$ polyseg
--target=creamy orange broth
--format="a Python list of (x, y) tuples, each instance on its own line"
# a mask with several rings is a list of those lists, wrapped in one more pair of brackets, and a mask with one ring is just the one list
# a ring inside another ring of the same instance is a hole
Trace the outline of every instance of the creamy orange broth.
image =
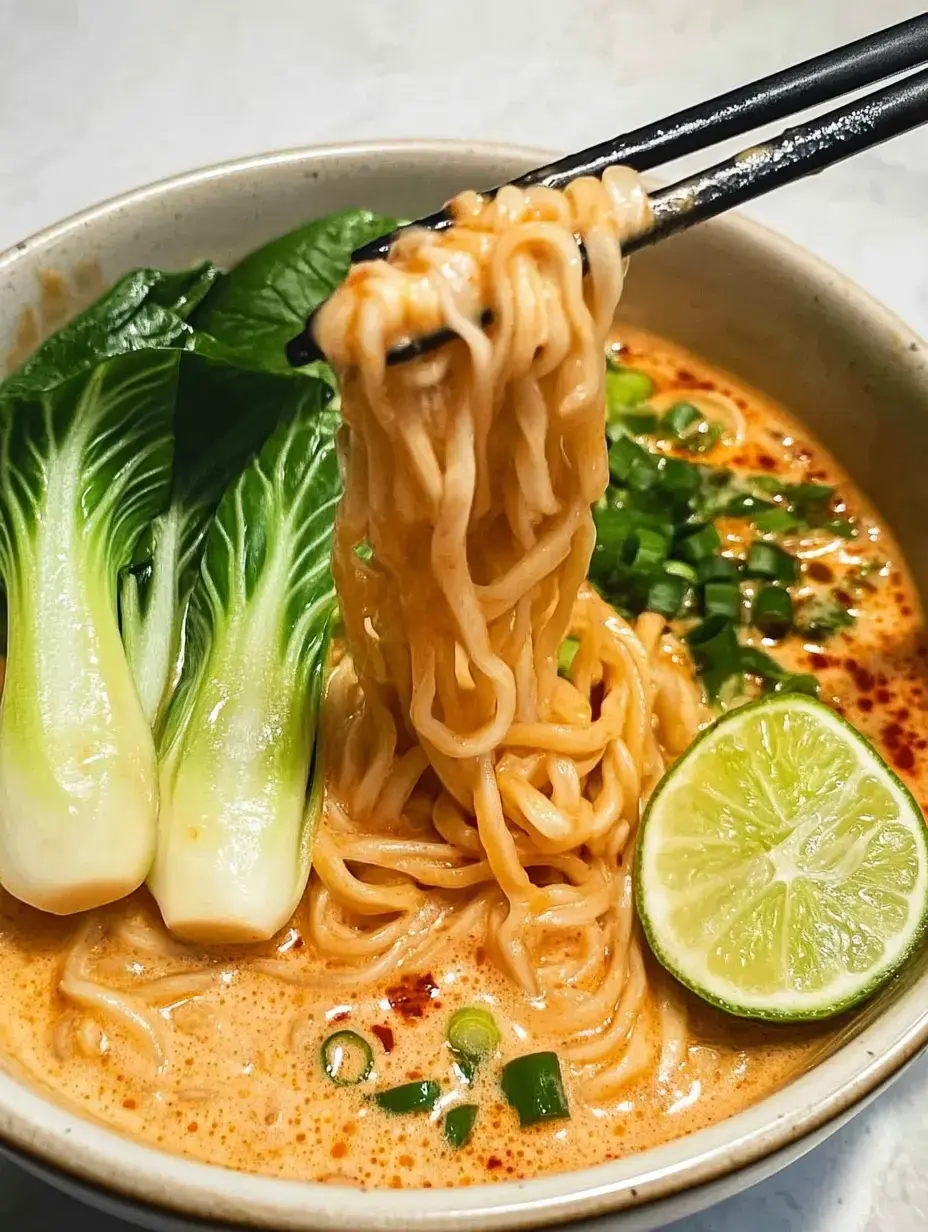
[[(283, 934), (267, 945), (197, 954), (154, 934), (165, 953), (152, 953), (143, 925), (157, 929), (157, 911), (144, 891), (97, 914), (107, 931), (86, 962), (85, 975), (141, 997), (154, 979), (208, 967), (209, 989), (192, 997), (162, 984), (149, 995), (168, 1033), (169, 1061), (158, 1071), (150, 1047), (110, 1018), (100, 1018), (61, 996), (57, 983), (78, 923), (43, 916), (0, 894), (0, 1049), (8, 1067), (85, 1112), (147, 1143), (198, 1159), (274, 1176), (391, 1187), (464, 1185), (578, 1168), (644, 1149), (718, 1120), (757, 1100), (811, 1064), (835, 1027), (773, 1028), (733, 1020), (686, 996), (689, 1054), (685, 1064), (661, 1075), (656, 1062), (608, 1108), (585, 1107), (572, 1074), (563, 1066), (573, 1116), (523, 1131), (499, 1093), (499, 1062), (483, 1065), (473, 1088), (463, 1088), (444, 1038), (453, 1009), (481, 1000), (492, 1007), (503, 1032), (502, 1058), (559, 1046), (560, 1040), (534, 1033), (522, 996), (493, 968), (475, 937), (461, 949), (444, 951), (431, 967), (359, 992), (326, 981), (324, 964), (310, 950), (304, 903)], [(628, 361), (652, 373), (659, 385), (717, 389), (732, 396), (745, 411), (750, 432), (745, 446), (709, 459), (740, 468), (837, 483), (864, 531), (829, 578), (806, 575), (808, 585), (848, 585), (858, 562), (877, 558), (890, 564), (854, 595), (857, 626), (833, 637), (822, 650), (795, 642), (775, 652), (798, 670), (817, 672), (824, 696), (864, 732), (908, 781), (921, 802), (928, 799), (928, 662), (918, 602), (897, 549), (830, 459), (785, 412), (697, 359), (656, 339), (624, 331)], [(374, 1046), (375, 1073), (361, 1088), (335, 1088), (320, 1068), (319, 1044), (337, 1026), (357, 1030)], [(435, 1115), (390, 1116), (370, 1101), (370, 1092), (417, 1078), (437, 1078), (444, 1094)], [(444, 1144), (439, 1115), (454, 1102), (477, 1102), (481, 1108), (470, 1145), (456, 1152)], [(303, 987), (257, 969), (268, 957), (282, 962), (287, 975), (316, 985)], [(661, 976), (654, 970), (647, 1014), (654, 1020)]]

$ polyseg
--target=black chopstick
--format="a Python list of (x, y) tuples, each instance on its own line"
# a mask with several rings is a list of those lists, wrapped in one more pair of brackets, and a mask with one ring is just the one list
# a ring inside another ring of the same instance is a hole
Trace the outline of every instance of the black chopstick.
[[(622, 250), (628, 254), (715, 216), (779, 187), (824, 169), (928, 121), (928, 68), (798, 127), (789, 128), (775, 138), (741, 152), (715, 166), (649, 195), (654, 225), (626, 241)], [(455, 338), (453, 331), (442, 330), (409, 341), (391, 351), (386, 360), (391, 366), (430, 352)], [(485, 310), (480, 323), (485, 326), (492, 322), (492, 314)]]
[[(642, 172), (777, 121), (910, 69), (928, 60), (928, 14), (922, 14), (682, 111), (529, 172), (512, 181), (518, 188), (539, 185), (557, 188), (582, 175), (600, 176), (608, 166), (626, 165)], [(353, 256), (355, 262), (385, 257), (394, 239), (393, 235), (379, 238), (359, 248)], [(450, 217), (444, 208), (411, 225), (440, 230), (450, 225)], [(493, 197), (497, 188), (483, 195)]]
[[(579, 175), (600, 175), (608, 166), (625, 164), (643, 172), (668, 159), (680, 157), (924, 63), (928, 58), (928, 14), (923, 14), (662, 120), (529, 172), (512, 182), (517, 186), (543, 185), (560, 188)], [(651, 196), (654, 224), (646, 233), (627, 239), (623, 249), (628, 253), (812, 173), (928, 121), (928, 70), (919, 72), (833, 112), (798, 126)], [(447, 329), (406, 343), (390, 352), (388, 364), (400, 363), (435, 349), (455, 336)], [(287, 359), (297, 367), (325, 357), (314, 340), (311, 313), (304, 332), (287, 344)], [(378, 239), (354, 252), (352, 261), (376, 259), (386, 255), (396, 235)], [(440, 230), (450, 225), (450, 217), (444, 209), (412, 225)], [(488, 324), (492, 317), (484, 312), (481, 323)]]

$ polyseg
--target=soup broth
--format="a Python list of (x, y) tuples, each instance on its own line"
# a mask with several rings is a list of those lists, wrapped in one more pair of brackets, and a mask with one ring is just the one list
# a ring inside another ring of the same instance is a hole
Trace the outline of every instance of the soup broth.
[[(71, 1105), (150, 1145), (227, 1167), (277, 1177), (392, 1188), (467, 1185), (580, 1168), (646, 1149), (718, 1121), (770, 1093), (816, 1061), (836, 1026), (774, 1027), (733, 1019), (683, 992), (651, 962), (644, 1020), (628, 1057), (628, 1081), (607, 1103), (587, 1103), (567, 1063), (562, 1064), (571, 1117), (522, 1129), (499, 1087), (499, 1060), (561, 1046), (520, 992), (496, 967), (479, 934), (460, 936), (444, 947), (437, 934), (423, 961), (379, 981), (361, 983), (315, 952), (310, 935), (308, 894), (285, 931), (268, 944), (219, 950), (199, 949), (170, 939), (145, 891), (79, 920), (43, 916), (0, 892), (0, 1047), (7, 1067)], [(622, 329), (622, 360), (649, 374), (659, 390), (718, 392), (731, 399), (744, 417), (744, 440), (725, 451), (724, 464), (734, 470), (835, 485), (861, 528), (857, 538), (805, 559), (802, 586), (839, 592), (857, 614), (856, 624), (815, 645), (793, 635), (776, 653), (793, 670), (817, 675), (823, 697), (867, 736), (923, 802), (927, 799), (928, 657), (917, 596), (897, 546), (844, 474), (786, 411), (690, 354), (655, 337)], [(475, 1003), (491, 1008), (502, 1033), (500, 1059), (481, 1064), (468, 1084), (445, 1036), (453, 1011)], [(358, 1086), (335, 1086), (321, 1064), (321, 1043), (338, 1028), (359, 1032), (373, 1047), (373, 1071)], [(432, 1113), (391, 1115), (370, 1098), (378, 1090), (430, 1078), (442, 1092)], [(472, 1137), (463, 1148), (446, 1143), (440, 1115), (457, 1102), (479, 1105)], [(661, 1022), (668, 1015), (683, 1020), (682, 1048), (661, 1048)], [(733, 548), (743, 532), (733, 523), (724, 529)]]

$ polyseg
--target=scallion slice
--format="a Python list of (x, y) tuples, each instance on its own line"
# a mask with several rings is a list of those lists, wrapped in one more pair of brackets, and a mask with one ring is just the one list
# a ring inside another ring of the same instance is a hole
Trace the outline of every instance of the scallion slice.
[(658, 417), (653, 411), (642, 410), (640, 411), (626, 411), (621, 414), (619, 422), (625, 430), (635, 436), (650, 435), (656, 432), (658, 424)]
[(706, 617), (721, 616), (734, 623), (738, 622), (741, 616), (742, 606), (741, 593), (739, 587), (735, 582), (721, 580), (706, 583), (703, 592), (703, 610)]
[(672, 559), (664, 562), (664, 572), (670, 574), (677, 576), (682, 578), (691, 584), (695, 584), (698, 579), (698, 574), (696, 569), (686, 562)]
[(653, 394), (655, 387), (653, 380), (645, 373), (637, 369), (607, 362), (605, 386), (607, 410), (611, 414), (619, 413), (643, 402)]
[(321, 1047), (321, 1056), (323, 1068), (331, 1081), (340, 1086), (356, 1085), (369, 1077), (373, 1070), (374, 1065), (372, 1048), (362, 1036), (351, 1030), (339, 1030), (327, 1037)]
[[(654, 578), (648, 589), (645, 605), (646, 610), (653, 611), (671, 619), (679, 615), (685, 604), (690, 585), (688, 580), (668, 570)], [(678, 562), (668, 562), (669, 566)]]
[(444, 1136), (449, 1145), (456, 1149), (460, 1148), (466, 1145), (470, 1139), (479, 1109), (477, 1105), (463, 1104), (454, 1107), (447, 1113), (444, 1124)]
[(632, 541), (634, 547), (633, 554), (629, 563), (634, 573), (639, 574), (651, 573), (661, 565), (666, 557), (669, 545), (667, 538), (658, 532), (649, 528), (643, 527), (636, 532)]
[(556, 1053), (548, 1051), (524, 1055), (509, 1062), (503, 1067), (501, 1084), (504, 1095), (519, 1117), (520, 1124), (523, 1128), (545, 1121), (570, 1117), (569, 1105), (561, 1076), (559, 1060)]
[(497, 1050), (501, 1038), (499, 1028), (492, 1013), (483, 1006), (476, 1005), (463, 1007), (455, 1012), (450, 1019), (447, 1034), (448, 1042), (454, 1052), (473, 1061), (481, 1061)]
[(706, 419), (700, 410), (690, 403), (682, 401), (673, 404), (666, 412), (661, 421), (661, 427), (671, 436), (680, 440), (698, 424)]
[(702, 583), (718, 581), (735, 581), (740, 577), (742, 569), (741, 562), (733, 558), (715, 555), (701, 559), (696, 566), (697, 580)]
[(634, 468), (649, 465), (656, 466), (647, 450), (640, 445), (629, 436), (622, 436), (613, 442), (608, 451), (609, 470), (614, 480), (618, 483), (628, 483), (630, 477)]
[(678, 554), (691, 563), (698, 565), (701, 560), (715, 554), (721, 546), (721, 539), (718, 531), (712, 522), (692, 529), (687, 528), (687, 533), (678, 542)]
[(384, 1110), (392, 1114), (400, 1115), (430, 1112), (440, 1097), (440, 1085), (434, 1080), (421, 1080), (404, 1084), (378, 1092), (375, 1096), (376, 1103)]
[(764, 585), (757, 592), (751, 608), (751, 622), (764, 636), (778, 641), (788, 634), (792, 626), (793, 618), (793, 608), (791, 596), (785, 588), (775, 585)]
[(740, 647), (733, 624), (724, 616), (712, 615), (685, 635), (697, 666), (701, 673), (710, 696), (717, 696), (719, 689), (728, 677), (738, 671)]
[(778, 546), (767, 542), (756, 541), (750, 547), (745, 565), (745, 571), (748, 576), (762, 578), (787, 584), (793, 584), (798, 578), (798, 567), (795, 558)]
[(558, 674), (565, 677), (569, 676), (573, 662), (580, 647), (580, 643), (578, 639), (571, 637), (567, 637), (562, 642), (559, 648), (558, 657)]
[(752, 521), (757, 530), (763, 533), (778, 534), (789, 534), (799, 529), (802, 525), (802, 521), (799, 516), (787, 508), (769, 507), (752, 516)]

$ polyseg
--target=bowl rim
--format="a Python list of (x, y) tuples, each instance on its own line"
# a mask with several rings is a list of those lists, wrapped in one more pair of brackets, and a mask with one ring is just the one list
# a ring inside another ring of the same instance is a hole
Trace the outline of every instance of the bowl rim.
[[(161, 1213), (168, 1212), (208, 1227), (215, 1219), (233, 1227), (371, 1232), (388, 1229), (481, 1230), (539, 1227), (656, 1203), (711, 1184), (791, 1148), (798, 1155), (803, 1139), (820, 1138), (826, 1128), (866, 1103), (928, 1044), (928, 1000), (919, 994), (925, 976), (915, 982), (831, 1056), (769, 1096), (726, 1120), (642, 1153), (581, 1170), (532, 1179), (451, 1189), (365, 1190), (249, 1174), (171, 1154), (133, 1140), (75, 1112), (0, 1066), (0, 1147), (32, 1168), (57, 1174), (61, 1185), (95, 1189)], [(341, 157), (354, 161), (412, 155), (428, 161), (445, 157), (539, 165), (553, 157), (548, 150), (494, 141), (404, 139), (296, 147), (229, 160), (154, 181), (81, 210), (0, 252), (0, 272), (93, 224), (176, 192), (263, 171)], [(822, 259), (755, 220), (734, 215), (708, 224), (737, 245), (753, 248), (849, 303), (867, 322), (877, 344), (914, 369), (928, 386), (928, 350), (920, 337), (893, 312)]]

